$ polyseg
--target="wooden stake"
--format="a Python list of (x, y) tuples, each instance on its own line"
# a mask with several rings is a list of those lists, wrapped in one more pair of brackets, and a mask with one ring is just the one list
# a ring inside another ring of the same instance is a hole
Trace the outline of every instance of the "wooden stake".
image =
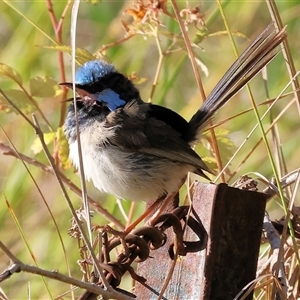
[[(265, 207), (267, 195), (255, 192), (247, 191), (229, 187), (225, 184), (218, 185), (198, 183), (195, 186), (193, 203), (196, 212), (200, 218), (208, 234), (207, 249), (196, 253), (189, 253), (184, 257), (180, 257), (177, 262), (171, 279), (162, 299), (172, 300), (177, 299), (224, 300), (228, 299), (232, 300), (248, 283), (255, 279)], [(152, 257), (139, 264), (137, 273), (147, 279), (146, 283), (150, 289), (136, 282), (135, 292), (137, 299), (156, 299), (159, 293), (170, 268), (173, 263), (168, 254), (168, 248), (173, 238), (173, 232), (168, 230), (168, 243), (163, 247), (150, 253)], [(194, 234), (188, 229), (184, 240), (195, 240)], [(246, 299), (252, 299), (251, 293)]]

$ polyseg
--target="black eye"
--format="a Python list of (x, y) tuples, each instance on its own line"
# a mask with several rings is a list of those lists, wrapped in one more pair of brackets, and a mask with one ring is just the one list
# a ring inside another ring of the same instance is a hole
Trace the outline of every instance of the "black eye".
[(93, 94), (97, 93), (101, 93), (106, 87), (105, 86), (101, 80), (101, 79), (98, 78), (98, 80), (96, 80), (92, 83), (87, 86), (86, 89), (89, 92)]

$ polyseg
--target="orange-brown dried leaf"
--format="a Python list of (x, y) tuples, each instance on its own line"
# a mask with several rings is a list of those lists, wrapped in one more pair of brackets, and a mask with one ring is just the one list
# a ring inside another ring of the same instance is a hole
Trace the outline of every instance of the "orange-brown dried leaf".
[(126, 13), (132, 16), (134, 20), (134, 22), (140, 22), (144, 17), (147, 11), (143, 8), (139, 9), (141, 10), (131, 9), (126, 9), (125, 12)]

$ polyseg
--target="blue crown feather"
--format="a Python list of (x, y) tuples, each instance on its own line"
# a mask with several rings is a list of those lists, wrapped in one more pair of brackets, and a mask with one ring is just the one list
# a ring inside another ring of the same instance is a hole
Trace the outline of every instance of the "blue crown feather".
[(75, 83), (77, 84), (84, 85), (89, 84), (96, 81), (100, 78), (112, 72), (116, 72), (114, 65), (108, 63), (104, 61), (96, 60), (92, 60), (94, 61), (89, 61), (82, 65), (77, 71), (75, 75)]

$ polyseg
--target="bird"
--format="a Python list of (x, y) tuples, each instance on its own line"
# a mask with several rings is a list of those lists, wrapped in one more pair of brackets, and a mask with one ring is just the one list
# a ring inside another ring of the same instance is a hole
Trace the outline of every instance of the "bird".
[[(147, 103), (143, 101), (139, 91), (130, 79), (118, 71), (113, 64), (97, 59), (85, 63), (79, 67), (75, 75), (75, 85), (76, 97), (75, 102), (70, 103), (64, 125), (65, 134), (69, 144), (69, 157), (75, 167), (80, 168), (77, 140), (80, 133), (82, 156), (85, 179), (93, 182), (94, 186), (102, 192), (114, 195), (118, 198), (137, 202), (142, 201), (152, 201), (156, 199), (165, 199), (177, 192), (184, 182), (189, 172), (195, 173), (207, 179), (211, 171), (193, 149), (211, 118), (227, 102), (267, 64), (280, 52), (278, 45), (286, 38), (285, 28), (278, 32), (275, 28), (274, 24), (270, 24), (246, 49), (228, 70), (206, 99), (202, 105), (188, 121), (171, 109), (151, 103)], [(74, 83), (66, 82), (60, 84), (72, 89)], [(76, 117), (78, 121), (79, 133), (76, 129)]]

